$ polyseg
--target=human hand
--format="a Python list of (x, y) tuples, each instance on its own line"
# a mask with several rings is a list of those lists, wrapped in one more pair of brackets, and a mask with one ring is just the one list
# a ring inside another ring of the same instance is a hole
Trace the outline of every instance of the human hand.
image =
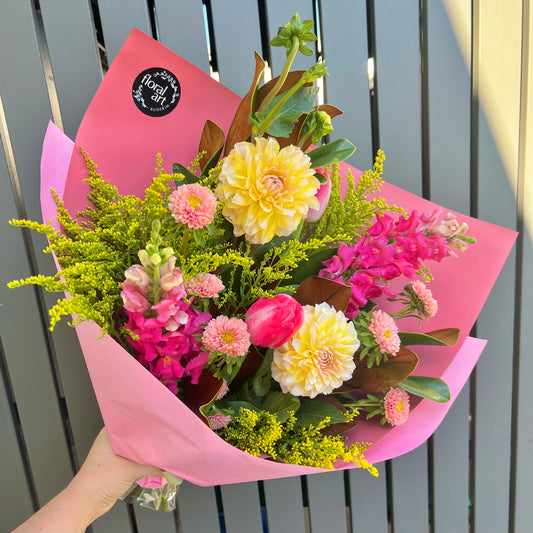
[(150, 476), (162, 476), (161, 470), (152, 466), (142, 465), (116, 455), (112, 449), (107, 431), (104, 427), (95, 440), (87, 457), (80, 470), (66, 488), (26, 521), (11, 533), (49, 532), (54, 533), (83, 533), (88, 526), (99, 517), (107, 512), (121, 496), (125, 494), (134, 482), (141, 477)]

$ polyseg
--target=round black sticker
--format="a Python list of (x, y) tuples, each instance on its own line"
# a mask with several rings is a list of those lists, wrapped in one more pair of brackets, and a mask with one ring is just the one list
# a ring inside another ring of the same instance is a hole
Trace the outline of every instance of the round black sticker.
[(142, 71), (136, 78), (132, 87), (132, 94), (133, 100), (139, 110), (148, 116), (157, 117), (165, 116), (175, 109), (179, 101), (181, 93), (181, 88), (177, 77), (167, 69), (155, 67)]

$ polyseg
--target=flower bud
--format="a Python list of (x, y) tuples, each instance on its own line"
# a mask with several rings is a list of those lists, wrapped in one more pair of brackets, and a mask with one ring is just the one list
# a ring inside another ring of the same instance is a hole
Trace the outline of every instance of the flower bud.
[(275, 348), (280, 346), (293, 336), (303, 323), (304, 314), (302, 306), (293, 298), (285, 294), (279, 294), (272, 298), (261, 298), (254, 303), (248, 310), (245, 318), (251, 338), (253, 344), (264, 347)]

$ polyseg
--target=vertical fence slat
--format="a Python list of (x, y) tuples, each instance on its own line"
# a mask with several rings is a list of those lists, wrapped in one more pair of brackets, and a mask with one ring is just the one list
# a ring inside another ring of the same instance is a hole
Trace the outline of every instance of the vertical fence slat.
[(393, 533), (423, 533), (429, 531), (427, 460), (427, 445), (423, 444), (411, 452), (395, 459), (392, 462), (393, 508)]
[(231, 10), (221, 2), (212, 2), (212, 9), (215, 38), (216, 53), (218, 61), (220, 80), (224, 85), (241, 96), (246, 94), (250, 86), (255, 69), (254, 50), (261, 54), (261, 39), (257, 3), (246, 0), (233, 0)]
[(178, 495), (178, 502), (181, 521), (183, 529), (183, 533), (195, 533), (199, 532), (212, 533), (219, 533), (218, 511), (216, 502), (214, 489), (211, 487), (200, 487), (188, 482), (184, 482), (180, 488)]
[(331, 76), (325, 79), (326, 95), (326, 102), (342, 109), (343, 114), (333, 120), (334, 131), (331, 135), (331, 140), (344, 137), (352, 141), (358, 149), (349, 160), (350, 164), (364, 170), (371, 167), (373, 160), (370, 114), (370, 101), (367, 68), (368, 53), (366, 15), (365, 3), (346, 0), (340, 0), (335, 3), (335, 7), (323, 5), (322, 14), (322, 28), (324, 55)]
[(344, 484), (344, 475), (342, 471), (338, 471), (321, 474), (314, 474), (307, 477), (309, 500), (309, 508), (311, 524), (311, 531), (314, 533), (343, 533), (347, 531), (346, 503)]
[[(485, 2), (480, 5), (479, 73), (480, 93), (479, 150), (479, 184), (478, 207), (480, 218), (505, 227), (513, 228), (516, 220), (516, 188), (518, 151), (519, 115), (521, 2), (514, 2), (504, 5), (494, 2)], [(478, 336), (489, 339), (489, 343), (477, 367), (476, 391), (475, 494), (475, 533), (507, 531), (509, 516), (509, 489), (512, 380), (515, 255), (513, 251), (508, 259), (478, 320)]]
[(294, 477), (274, 480), (268, 480), (264, 482), (265, 497), (268, 520), (269, 533), (284, 533), (288, 531), (292, 533), (304, 533), (303, 505), (300, 481), (300, 477)]
[(386, 477), (384, 463), (375, 465), (379, 472), (379, 478), (373, 478), (365, 471), (361, 469), (355, 469), (350, 471), (350, 482), (351, 504), (352, 523), (353, 533), (388, 533), (388, 528), (387, 507), (386, 484)]
[(228, 533), (262, 533), (261, 513), (257, 483), (251, 482), (249, 483), (241, 483), (229, 485), (225, 485), (221, 487), (224, 512), (224, 517)]
[[(2, 479), (10, 481), (4, 483), (0, 500), (0, 528), (8, 532), (19, 524), (33, 512), (31, 497), (27, 483), (16, 434), (10, 406), (4, 384), (4, 379), (0, 379), (0, 426), (2, 430), (2, 435), (0, 439), (0, 470)], [(7, 165), (4, 154), (2, 143), (0, 141), (0, 199), (11, 199), (11, 194)], [(2, 285), (5, 281), (4, 262), (2, 258)], [(14, 213), (9, 213), (10, 208), (2, 205), (1, 211), (8, 210), (7, 216)], [(0, 309), (4, 308), (5, 303), (2, 297)], [(0, 310), (0, 315), (3, 323), (3, 314)], [(1, 216), (2, 224), (6, 222)], [(3, 352), (3, 346), (0, 347)]]
[[(429, 93), (430, 137), (430, 176), (431, 200), (462, 213), (468, 214), (470, 199), (470, 48), (470, 5), (463, 2), (446, 2), (448, 10), (453, 10), (448, 14), (443, 1), (428, 2)], [(469, 389), (468, 383), (435, 433), (433, 441), (434, 528), (436, 533), (461, 533), (468, 530), (469, 507)]]
[(393, 0), (375, 2), (376, 35), (380, 146), (385, 152), (387, 158), (384, 168), (385, 180), (415, 194), (422, 195), (421, 159), (420, 87), (419, 66), (419, 45), (418, 0), (398, 3)]
[(201, 0), (155, 0), (156, 16), (160, 42), (205, 72), (209, 74), (209, 61), (202, 4)]
[[(84, 0), (72, 0), (66, 3), (59, 0), (48, 0), (41, 3), (41, 7), (44, 29), (52, 66), (55, 84), (65, 133), (70, 137), (74, 138), (84, 113), (96, 91), (101, 80), (101, 71), (91, 14), (89, 10), (89, 3)], [(64, 24), (67, 19), (69, 24)]]
[(136, 27), (148, 35), (152, 35), (147, 4), (145, 0), (99, 0), (98, 3), (108, 63), (111, 64), (116, 55), (133, 29)]
[(516, 451), (516, 469), (514, 515), (515, 533), (520, 533), (528, 530), (533, 522), (533, 507), (531, 503), (531, 497), (533, 473), (533, 404), (530, 399), (530, 388), (533, 381), (533, 357), (531, 357), (533, 342), (533, 280), (531, 274), (533, 270), (533, 102), (533, 70), (531, 63), (533, 56), (533, 6), (528, 3), (529, 13), (525, 10), (522, 15), (527, 18), (524, 22), (526, 42), (522, 64), (528, 66), (522, 75), (522, 89), (525, 93), (522, 98), (521, 120), (526, 122), (521, 128), (523, 152), (521, 184), (519, 189), (521, 206), (521, 214), (523, 219), (521, 280), (522, 287), (520, 337), (519, 347), (520, 357), (517, 376), (518, 380)]
[[(70, 479), (72, 473), (56, 395), (38, 310), (31, 287), (10, 291), (2, 284), (1, 292), (3, 302), (1, 327), (6, 356), (18, 405), (38, 494), (41, 504), (56, 494)], [(33, 21), (30, 2), (0, 3), (0, 62), (2, 69), (0, 88), (15, 159), (28, 214), (31, 218), (37, 218), (39, 211), (38, 191), (39, 161), (42, 139), (50, 111)], [(7, 219), (17, 216), (13, 197), (10, 193), (2, 196), (2, 202), (7, 204), (2, 210), (2, 225), (7, 236), (4, 245), (12, 251), (4, 256), (2, 271), (6, 281), (28, 275), (27, 258), (19, 230), (7, 228)], [(13, 50), (17, 51), (17, 61), (13, 61)]]
[[(291, 19), (294, 13), (298, 12), (301, 20), (314, 20), (312, 0), (294, 0), (290, 3), (284, 0), (267, 0), (266, 4), (269, 35), (269, 42), (277, 35), (278, 29), (288, 23)], [(273, 77), (279, 75), (282, 69), (286, 59), (286, 49), (283, 47), (270, 47), (271, 61), (271, 66), (273, 73)], [(292, 69), (308, 69), (314, 62), (315, 58), (312, 56), (304, 56), (299, 53), (296, 57), (293, 63)], [(317, 44), (308, 42), (308, 46), (315, 50)], [(317, 29), (314, 25), (313, 30), (316, 35)]]

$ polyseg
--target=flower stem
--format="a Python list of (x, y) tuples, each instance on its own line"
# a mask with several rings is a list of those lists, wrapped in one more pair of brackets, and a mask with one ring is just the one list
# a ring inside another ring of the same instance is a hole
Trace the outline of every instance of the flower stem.
[(259, 111), (263, 113), (267, 106), (270, 102), (277, 94), (283, 85), (288, 75), (291, 66), (298, 52), (299, 47), (300, 43), (298, 38), (294, 38), (293, 44), (291, 49), (288, 55), (282, 71), (279, 76), (277, 82), (267, 95), (263, 101), (260, 107)]

